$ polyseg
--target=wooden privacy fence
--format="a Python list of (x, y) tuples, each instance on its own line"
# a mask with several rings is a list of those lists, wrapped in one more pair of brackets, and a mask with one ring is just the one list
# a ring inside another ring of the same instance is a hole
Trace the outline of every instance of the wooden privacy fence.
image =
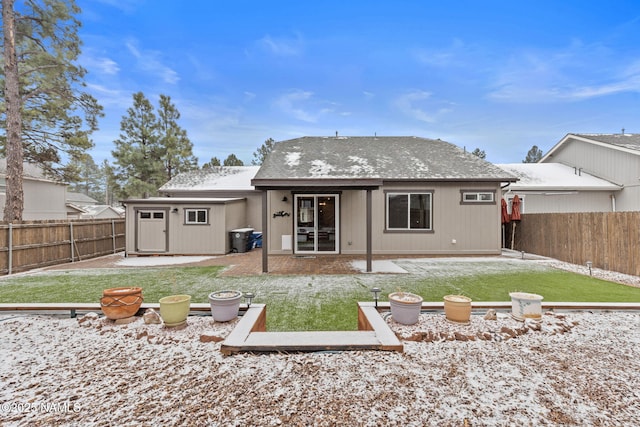
[(18, 224), (6, 223), (0, 223), (0, 274), (9, 274), (47, 266), (77, 261), (113, 253), (124, 250), (125, 246), (125, 224), (124, 219), (107, 219), (103, 220), (84, 220), (62, 221), (58, 220), (44, 221), (24, 221)]
[(572, 213), (528, 214), (522, 215), (522, 220), (516, 226), (514, 245), (515, 250), (542, 255), (579, 265), (586, 265), (586, 261), (591, 261), (594, 267), (633, 275), (640, 276), (640, 212)]

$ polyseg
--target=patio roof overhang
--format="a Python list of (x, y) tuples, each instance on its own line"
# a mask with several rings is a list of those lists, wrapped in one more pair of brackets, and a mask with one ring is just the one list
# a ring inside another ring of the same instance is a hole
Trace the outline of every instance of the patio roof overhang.
[(383, 184), (383, 180), (378, 178), (326, 178), (322, 179), (306, 178), (294, 178), (292, 179), (256, 179), (252, 180), (252, 185), (258, 190), (276, 190), (297, 188), (314, 189), (323, 189), (332, 188), (345, 190), (346, 189), (358, 189), (362, 190), (379, 188)]

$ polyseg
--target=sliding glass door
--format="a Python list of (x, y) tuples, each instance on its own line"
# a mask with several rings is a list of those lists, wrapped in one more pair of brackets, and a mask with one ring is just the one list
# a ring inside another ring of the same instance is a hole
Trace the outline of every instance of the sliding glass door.
[(295, 195), (295, 226), (296, 230), (295, 249), (295, 253), (338, 253), (339, 249), (338, 245), (339, 237), (338, 239), (339, 198), (337, 194), (318, 194), (308, 195)]

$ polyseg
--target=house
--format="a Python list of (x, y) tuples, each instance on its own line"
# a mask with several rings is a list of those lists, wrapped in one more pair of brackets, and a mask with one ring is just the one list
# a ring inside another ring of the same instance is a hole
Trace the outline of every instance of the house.
[[(67, 218), (66, 193), (66, 184), (49, 178), (44, 174), (43, 170), (34, 164), (28, 163), (23, 163), (23, 187), (24, 199), (23, 220), (54, 220)], [(6, 158), (0, 159), (0, 205), (4, 207), (6, 199)], [(0, 213), (0, 218), (2, 218), (4, 209)]]
[(419, 254), (476, 254), (495, 255), (501, 253), (500, 183), (516, 181), (515, 176), (445, 141), (415, 137), (305, 137), (276, 143), (251, 183), (262, 192), (263, 234), (263, 271), (268, 271), (268, 254), (367, 254), (367, 271), (371, 271), (372, 254), (414, 255)]
[(181, 174), (160, 188), (165, 197), (125, 200), (127, 231), (127, 251), (132, 254), (155, 253), (188, 253), (215, 254), (229, 250), (229, 231), (239, 228), (250, 228), (263, 232), (263, 271), (268, 271), (268, 255), (290, 255), (353, 254), (366, 255), (369, 269), (372, 254), (412, 255), (421, 254), (497, 255), (501, 253), (500, 184), (517, 180), (513, 175), (445, 141), (414, 137), (337, 137), (304, 137), (276, 143), (260, 168), (217, 168)]
[(250, 184), (258, 169), (257, 165), (246, 167), (216, 167), (182, 173), (172, 179), (158, 190), (162, 196), (143, 199), (131, 199), (124, 201), (126, 224), (126, 255), (164, 254), (173, 255), (209, 255), (226, 254), (232, 250), (229, 234), (234, 229), (261, 229), (261, 194)]
[(623, 134), (568, 134), (563, 138), (543, 156), (539, 163), (558, 163), (574, 168), (578, 174), (587, 174), (607, 181), (620, 187), (620, 191), (612, 191), (610, 201), (611, 211), (640, 211), (640, 134)]
[(615, 209), (615, 201), (623, 187), (606, 180), (594, 176), (575, 167), (571, 167), (560, 163), (515, 163), (513, 164), (496, 164), (501, 168), (518, 178), (517, 182), (506, 183), (503, 187), (503, 197), (507, 200), (510, 210), (512, 198), (517, 194), (521, 200), (520, 213), (586, 212), (609, 212)]

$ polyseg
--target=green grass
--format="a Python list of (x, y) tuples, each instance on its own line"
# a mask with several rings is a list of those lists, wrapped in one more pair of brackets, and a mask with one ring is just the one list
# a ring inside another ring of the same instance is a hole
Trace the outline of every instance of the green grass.
[(65, 302), (99, 302), (103, 289), (114, 287), (129, 286), (142, 286), (145, 302), (156, 302), (163, 296), (185, 293), (191, 295), (193, 303), (207, 303), (209, 292), (226, 289), (237, 289), (245, 292), (252, 291), (256, 296), (254, 302), (267, 304), (267, 328), (272, 331), (337, 330), (357, 330), (357, 317), (356, 302), (372, 300), (370, 288), (376, 286), (382, 288), (381, 302), (386, 300), (386, 295), (399, 289), (419, 294), (427, 301), (442, 301), (443, 296), (449, 294), (462, 294), (470, 297), (475, 301), (509, 301), (509, 292), (520, 291), (541, 294), (546, 301), (605, 302), (640, 302), (640, 289), (600, 280), (590, 277), (553, 269), (512, 271), (501, 273), (470, 274), (469, 271), (443, 276), (437, 274), (405, 275), (283, 276), (262, 275), (251, 277), (219, 277), (220, 267), (167, 267), (153, 268), (102, 270), (77, 270), (20, 275), (1, 278), (0, 283), (0, 303)]

